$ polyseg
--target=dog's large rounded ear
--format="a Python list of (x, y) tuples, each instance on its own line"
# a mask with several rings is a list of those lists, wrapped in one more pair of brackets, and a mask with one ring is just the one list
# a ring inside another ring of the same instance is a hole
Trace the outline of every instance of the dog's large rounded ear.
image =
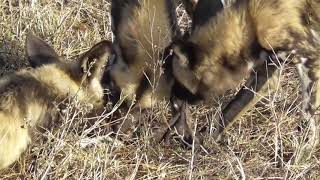
[(107, 63), (110, 56), (112, 52), (112, 43), (109, 41), (105, 40), (98, 43), (80, 57), (79, 64), (78, 68), (79, 67), (82, 75), (89, 79), (89, 81), (96, 78), (96, 79), (101, 80), (102, 76), (104, 72), (104, 68)]
[[(195, 5), (193, 14), (192, 23), (192, 28), (193, 30), (197, 27), (201, 26), (207, 23), (209, 19), (210, 19), (215, 16), (224, 9), (224, 6), (221, 0), (198, 0), (197, 4)], [(191, 1), (193, 0), (188, 0)]]
[(26, 39), (26, 53), (28, 58), (29, 64), (30, 62), (31, 67), (35, 68), (45, 64), (55, 63), (59, 61), (59, 56), (50, 45), (49, 46), (46, 42), (32, 34), (33, 33), (28, 33)]
[(111, 3), (111, 20), (112, 24), (111, 27), (113, 32), (117, 37), (118, 33), (123, 29), (119, 29), (120, 24), (125, 23), (124, 21), (128, 21), (128, 15), (134, 12), (130, 11), (133, 9), (129, 7), (138, 7), (140, 3), (139, 0), (112, 0)]

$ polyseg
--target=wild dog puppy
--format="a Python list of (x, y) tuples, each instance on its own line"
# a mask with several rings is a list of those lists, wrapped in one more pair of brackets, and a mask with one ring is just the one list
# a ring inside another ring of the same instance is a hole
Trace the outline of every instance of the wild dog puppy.
[[(188, 97), (189, 101), (194, 101), (194, 96), (187, 91), (180, 83), (180, 82), (175, 80), (173, 87), (173, 91), (171, 94), (171, 103), (173, 108), (172, 113), (173, 118), (172, 122), (174, 122), (179, 125), (182, 124), (186, 124), (185, 121), (191, 118), (187, 113), (188, 106), (185, 97)], [(192, 17), (192, 26), (191, 31), (202, 26), (211, 18), (215, 16), (218, 12), (222, 11), (224, 7), (223, 3), (219, 0), (200, 0), (195, 3), (194, 11)], [(198, 133), (193, 133), (197, 136), (189, 136), (187, 143), (191, 144), (194, 141), (201, 144), (202, 139), (199, 139)], [(171, 59), (167, 63), (167, 71), (172, 71), (172, 58), (175, 56), (171, 56)], [(188, 125), (183, 126), (186, 132), (192, 132)], [(181, 39), (188, 39), (189, 33), (188, 31)], [(173, 45), (178, 42), (181, 41), (178, 39)], [(185, 98), (181, 98), (181, 96), (184, 97)], [(177, 116), (177, 114), (180, 115), (181, 116)]]
[(296, 159), (306, 159), (317, 145), (319, 140), (319, 116), (316, 111), (320, 104), (320, 95), (318, 91), (320, 87), (318, 80), (320, 73), (320, 48), (314, 37), (314, 32), (307, 23), (306, 18), (306, 14), (307, 0), (238, 0), (236, 3), (220, 12), (215, 16), (209, 17), (202, 25), (195, 27), (190, 36), (184, 40), (176, 41), (172, 46), (174, 53), (172, 65), (173, 74), (177, 82), (173, 90), (173, 94), (179, 98), (193, 102), (204, 99), (212, 95), (220, 95), (228, 89), (235, 87), (243, 79), (249, 76), (249, 80), (246, 84), (246, 88), (242, 88), (236, 96), (223, 111), (223, 119), (218, 120), (220, 124), (215, 133), (216, 139), (222, 132), (246, 106), (251, 105), (254, 98), (254, 94), (250, 89), (258, 91), (263, 89), (264, 85), (276, 70), (276, 65), (277, 59), (272, 56), (273, 50), (279, 54), (280, 61), (283, 61), (283, 52), (286, 55), (292, 54), (296, 56), (294, 62), (297, 66), (301, 79), (304, 99), (303, 104), (303, 111), (306, 118), (311, 126), (309, 136), (302, 149), (307, 156), (299, 155)]
[[(113, 25), (113, 32), (115, 36), (114, 50), (116, 54), (116, 58), (113, 63), (110, 72), (111, 79), (114, 83), (122, 91), (123, 96), (127, 96), (129, 102), (135, 99), (141, 108), (150, 107), (155, 102), (170, 94), (170, 89), (172, 82), (172, 78), (168, 78), (166, 74), (161, 73), (163, 60), (166, 58), (164, 54), (165, 49), (171, 42), (172, 37), (179, 33), (176, 23), (176, 18), (173, 10), (174, 4), (171, 0), (124, 0), (114, 0), (112, 3), (112, 8), (111, 12)], [(160, 84), (165, 84), (165, 86), (159, 85)]]
[[(167, 46), (171, 44), (171, 40), (181, 36), (176, 20), (175, 7), (173, 0), (158, 0), (140, 1), (136, 0), (130, 1), (123, 0), (117, 1), (112, 1), (112, 29), (115, 36), (114, 50), (116, 58), (111, 66), (110, 64), (110, 70), (106, 72), (103, 82), (109, 82), (106, 84), (113, 84), (111, 89), (117, 89), (111, 94), (118, 94), (115, 92), (122, 92), (122, 96), (127, 98), (126, 103), (131, 104), (133, 100), (137, 101), (136, 104), (140, 109), (144, 109), (152, 107), (152, 105), (160, 100), (171, 98), (171, 91), (174, 80), (171, 73), (171, 56), (167, 50)], [(178, 133), (183, 137), (183, 141), (188, 144), (192, 144), (192, 132), (187, 123), (187, 111), (185, 103), (173, 97), (169, 100), (176, 103), (171, 103), (173, 114), (172, 120), (168, 123), (170, 127), (175, 127)], [(206, 9), (208, 14), (213, 12), (223, 8), (221, 1), (215, 1), (216, 9)], [(168, 128), (157, 133), (156, 141), (160, 141), (168, 132)], [(205, 6), (208, 2), (204, 1), (199, 6)], [(201, 19), (197, 18), (194, 22), (200, 23)], [(179, 106), (172, 106), (178, 102)], [(116, 100), (120, 99), (120, 96), (114, 99)], [(122, 132), (126, 130), (122, 126)]]
[[(115, 92), (122, 92), (114, 99), (117, 101), (121, 98), (125, 98), (125, 104), (129, 107), (135, 101), (135, 110), (150, 108), (156, 103), (165, 99), (169, 99), (173, 82), (172, 75), (165, 70), (163, 66), (169, 55), (166, 51), (166, 47), (170, 44), (173, 37), (181, 35), (176, 20), (175, 7), (174, 0), (113, 0), (111, 12), (112, 20), (112, 29), (115, 36), (114, 51), (116, 55), (105, 74), (103, 82), (112, 86)], [(123, 126), (121, 130), (123, 132), (128, 130)]]
[(107, 41), (103, 41), (97, 44), (81, 56), (78, 62), (68, 63), (62, 60), (52, 48), (45, 42), (29, 33), (26, 40), (26, 51), (30, 62), (34, 63), (37, 67), (32, 69), (22, 70), (5, 76), (0, 79), (0, 169), (5, 168), (17, 160), (31, 142), (33, 133), (37, 127), (46, 128), (51, 124), (54, 124), (58, 116), (58, 111), (55, 102), (59, 103), (69, 97), (74, 98), (81, 103), (97, 109), (103, 105), (103, 91), (100, 81), (103, 73), (104, 67), (110, 53), (111, 43)]

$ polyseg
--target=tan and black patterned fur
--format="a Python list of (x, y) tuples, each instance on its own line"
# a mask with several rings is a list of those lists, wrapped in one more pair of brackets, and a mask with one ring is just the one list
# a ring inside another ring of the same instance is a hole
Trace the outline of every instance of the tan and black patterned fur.
[(164, 53), (165, 49), (171, 42), (172, 38), (178, 30), (175, 23), (174, 15), (168, 7), (173, 6), (173, 2), (169, 0), (143, 0), (139, 1), (135, 0), (131, 1), (119, 0), (121, 1), (114, 0), (112, 3), (113, 31), (115, 35), (115, 43), (117, 56), (110, 72), (111, 78), (117, 86), (121, 89), (123, 96), (127, 96), (129, 102), (135, 99), (141, 108), (150, 107), (155, 102), (162, 99), (170, 94), (170, 88), (172, 83), (172, 79), (167, 77), (167, 74), (161, 73), (162, 64), (165, 57)]
[[(174, 127), (181, 136), (186, 144), (191, 144), (193, 139), (193, 134), (187, 123), (187, 111), (185, 102), (179, 100), (173, 96), (171, 92), (174, 81), (171, 68), (171, 55), (167, 48), (172, 42), (172, 40), (181, 37), (180, 31), (176, 21), (176, 17), (174, 0), (114, 0), (112, 3), (112, 27), (115, 38), (114, 49), (116, 56), (114, 63), (110, 66), (110, 70), (105, 73), (105, 82), (110, 85), (111, 81), (116, 90), (122, 93), (122, 96), (127, 97), (127, 103), (131, 104), (134, 99), (136, 102), (136, 106), (143, 110), (164, 99), (170, 100), (172, 111), (172, 119), (167, 123), (170, 125), (169, 129)], [(169, 132), (165, 129), (156, 133), (156, 141), (160, 141)], [(223, 8), (221, 1), (213, 1), (217, 5), (214, 9), (210, 9), (210, 14), (214, 14), (217, 11)], [(197, 2), (188, 0), (184, 3), (193, 5), (192, 12)], [(201, 23), (203, 19), (195, 19), (194, 22)], [(206, 6), (202, 2), (201, 7)]]
[(192, 17), (194, 13), (196, 6), (198, 2), (198, 0), (182, 0), (182, 2), (184, 6), (186, 11), (190, 17)]
[[(113, 89), (117, 89), (113, 92), (121, 93), (121, 97), (126, 98), (125, 103), (129, 106), (134, 100), (136, 110), (150, 108), (156, 103), (162, 100), (169, 99), (171, 93), (171, 89), (174, 81), (171, 74), (166, 71), (164, 67), (169, 54), (166, 49), (171, 43), (173, 38), (180, 35), (180, 32), (176, 22), (175, 5), (173, 0), (114, 0), (112, 3), (111, 17), (112, 15), (112, 29), (115, 36), (114, 48), (115, 58), (106, 72), (103, 82), (108, 85), (112, 84)], [(120, 99), (120, 95), (114, 99), (117, 101)], [(121, 131), (127, 131), (122, 127)]]
[[(201, 100), (212, 95), (221, 95), (227, 90), (235, 87), (244, 79), (249, 77), (246, 84), (247, 88), (242, 88), (236, 96), (227, 106), (223, 111), (222, 119), (218, 120), (220, 124), (215, 133), (216, 139), (230, 123), (246, 109), (256, 102), (253, 92), (247, 89), (259, 91), (265, 90), (265, 84), (272, 75), (276, 71), (277, 61), (272, 52), (273, 50), (279, 54), (280, 61), (284, 60), (280, 54), (291, 54), (295, 56), (294, 62), (297, 66), (302, 82), (302, 87), (304, 99), (303, 106), (303, 111), (311, 125), (308, 142), (302, 148), (305, 153), (310, 155), (318, 143), (319, 139), (319, 117), (315, 112), (320, 104), (320, 94), (318, 90), (320, 86), (318, 79), (320, 75), (320, 46), (315, 40), (315, 33), (310, 27), (306, 18), (308, 8), (307, 1), (303, 0), (238, 0), (236, 3), (211, 17), (201, 25), (194, 27), (191, 35), (187, 39), (175, 42), (172, 46), (174, 51), (174, 55), (172, 67), (174, 76), (178, 82), (174, 91), (179, 98), (191, 101)], [(296, 159), (305, 159), (307, 156), (301, 156)]]
[(31, 34), (27, 34), (26, 49), (29, 60), (35, 68), (22, 70), (5, 76), (0, 79), (0, 169), (6, 168), (20, 157), (27, 147), (32, 141), (32, 135), (37, 127), (46, 128), (55, 123), (55, 121), (58, 117), (58, 111), (56, 105), (69, 97), (74, 98), (79, 102), (90, 107), (98, 108), (103, 105), (103, 91), (100, 81), (104, 68), (106, 62), (110, 53), (111, 43), (107, 41), (103, 41), (97, 44), (91, 49), (80, 57), (78, 62), (68, 63), (62, 60), (48, 44)]

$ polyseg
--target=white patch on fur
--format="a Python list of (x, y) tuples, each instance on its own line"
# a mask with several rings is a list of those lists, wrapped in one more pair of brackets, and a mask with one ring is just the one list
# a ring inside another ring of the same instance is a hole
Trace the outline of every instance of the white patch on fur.
[(224, 7), (228, 5), (229, 4), (225, 1), (227, 0), (221, 0), (222, 3)]
[(320, 34), (315, 31), (316, 30), (311, 29), (311, 34), (312, 34), (314, 39), (316, 43), (320, 44)]
[(249, 61), (248, 64), (248, 70), (252, 70), (254, 67), (254, 63), (251, 61)]
[(174, 107), (177, 111), (179, 108), (179, 107), (177, 103), (174, 103)]
[(300, 57), (301, 63), (297, 64), (296, 66), (301, 80), (303, 97), (304, 97), (303, 102), (304, 100), (303, 106), (303, 110), (305, 111), (310, 101), (310, 96), (309, 92), (307, 92), (308, 87), (312, 82), (312, 81), (308, 75), (310, 69), (305, 66), (305, 63), (309, 60), (306, 58), (302, 57), (301, 59)]
[(284, 51), (279, 52), (277, 53), (277, 57), (282, 60), (283, 60), (287, 59), (288, 53)]
[(94, 91), (96, 94), (96, 96), (101, 97), (103, 96), (103, 89), (101, 85), (99, 80), (97, 78), (93, 78), (91, 81), (90, 86)]
[(300, 59), (302, 64), (304, 65), (307, 61), (308, 59), (303, 57), (301, 58)]

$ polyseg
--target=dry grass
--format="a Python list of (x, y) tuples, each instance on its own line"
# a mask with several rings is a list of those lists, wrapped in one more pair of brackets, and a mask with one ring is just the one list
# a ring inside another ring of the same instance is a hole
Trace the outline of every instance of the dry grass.
[[(57, 123), (57, 127), (43, 134), (39, 133), (35, 135), (35, 141), (21, 159), (9, 168), (0, 172), (0, 179), (17, 179), (21, 178), (34, 179), (191, 179), (318, 179), (320, 175), (320, 150), (316, 152), (311, 161), (300, 166), (293, 166), (289, 164), (299, 144), (300, 128), (301, 122), (299, 121), (300, 103), (299, 85), (297, 75), (293, 67), (285, 65), (281, 69), (280, 83), (276, 91), (272, 91), (248, 113), (240, 118), (227, 132), (225, 137), (226, 145), (217, 145), (208, 133), (205, 138), (204, 147), (207, 151), (196, 152), (192, 150), (181, 147), (180, 143), (174, 140), (166, 144), (152, 144), (152, 135), (149, 129), (151, 123), (141, 121), (143, 125), (135, 130), (139, 137), (128, 138), (131, 142), (120, 141), (108, 134), (108, 124), (106, 120), (111, 114), (109, 109), (100, 116), (88, 118), (83, 117), (84, 112), (75, 103), (71, 103), (66, 112), (62, 114), (61, 123)], [(103, 1), (50, 0), (16, 1), (5, 0), (0, 2), (0, 75), (28, 66), (24, 53), (24, 41), (26, 32), (32, 31), (52, 44), (57, 51), (70, 59), (84, 51), (92, 45), (102, 39), (111, 39), (111, 34), (109, 17), (110, 5), (109, 0)], [(219, 110), (220, 105), (232, 96), (228, 95), (218, 100), (213, 100), (214, 106), (199, 105), (191, 108), (194, 121), (208, 126)], [(151, 109), (147, 117), (156, 123), (169, 119), (168, 104), (164, 102)], [(179, 5), (179, 21), (184, 28), (188, 27), (188, 20), (187, 16)]]

